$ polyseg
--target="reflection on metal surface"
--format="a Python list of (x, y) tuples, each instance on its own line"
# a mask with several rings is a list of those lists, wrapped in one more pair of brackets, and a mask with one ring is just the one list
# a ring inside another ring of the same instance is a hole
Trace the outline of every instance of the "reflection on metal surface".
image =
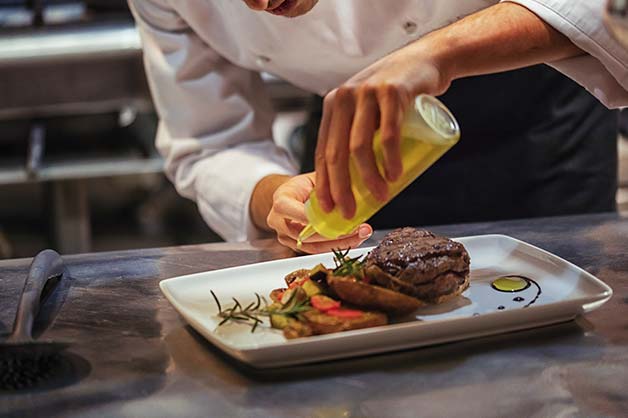
[(45, 127), (40, 123), (34, 123), (31, 129), (28, 145), (28, 156), (25, 170), (26, 174), (29, 178), (34, 178), (41, 166), (45, 147)]
[(12, 64), (37, 61), (56, 60), (96, 57), (102, 58), (103, 55), (109, 55), (122, 56), (132, 54), (139, 54), (141, 47), (139, 35), (132, 22), (121, 22), (116, 24), (103, 24), (57, 30), (43, 30), (39, 32), (32, 32), (21, 35), (3, 36), (0, 40), (0, 65)]
[(5, 165), (0, 172), (0, 185), (9, 184), (20, 184), (29, 181), (35, 181), (39, 182), (48, 181), (73, 180), (137, 174), (147, 174), (160, 173), (163, 169), (163, 161), (160, 157), (142, 158), (110, 157), (112, 158), (99, 158), (80, 160), (72, 160), (68, 159), (49, 164), (42, 165), (36, 172), (36, 177), (29, 176), (27, 169), (20, 165), (16, 166)]
[(86, 5), (80, 2), (73, 3), (53, 5), (49, 5), (43, 10), (42, 19), (45, 24), (58, 24), (81, 20), (84, 16), (86, 12)]

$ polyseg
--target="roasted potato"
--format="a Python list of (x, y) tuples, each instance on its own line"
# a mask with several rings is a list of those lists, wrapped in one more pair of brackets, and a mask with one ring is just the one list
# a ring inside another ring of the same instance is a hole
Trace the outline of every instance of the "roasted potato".
[(289, 323), (287, 327), (283, 328), (283, 332), (284, 336), (288, 339), (292, 339), (314, 335), (313, 331), (307, 323), (293, 319), (289, 319)]
[(301, 278), (308, 277), (309, 277), (310, 273), (310, 269), (299, 269), (290, 273), (283, 278), (288, 286), (294, 281)]
[(365, 309), (380, 311), (388, 313), (392, 315), (404, 315), (412, 312), (425, 304), (415, 298), (375, 285), (368, 284), (352, 277), (329, 276), (326, 281), (330, 287), (341, 300)]
[[(378, 312), (369, 312), (363, 311), (361, 316), (354, 318), (346, 318), (334, 316), (313, 309), (299, 315), (299, 319), (312, 330), (313, 334), (326, 334), (350, 330), (359, 329), (383, 325), (387, 324), (388, 320), (385, 314)], [(291, 337), (286, 335), (287, 339)]]
[(271, 300), (274, 302), (280, 303), (281, 298), (285, 291), (289, 289), (286, 288), (279, 288), (271, 291), (270, 295), (269, 295)]

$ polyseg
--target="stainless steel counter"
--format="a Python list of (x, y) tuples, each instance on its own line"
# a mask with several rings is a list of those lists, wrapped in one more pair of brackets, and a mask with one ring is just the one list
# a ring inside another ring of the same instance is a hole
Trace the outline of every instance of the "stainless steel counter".
[[(264, 371), (250, 369), (227, 358), (186, 325), (159, 292), (158, 281), (178, 275), (291, 256), (290, 252), (269, 241), (240, 244), (220, 244), (82, 255), (66, 257), (72, 281), (64, 291), (65, 301), (43, 338), (70, 343), (70, 351), (83, 359), (82, 380), (71, 386), (37, 393), (0, 395), (0, 416), (29, 417), (117, 416), (246, 417), (414, 417), (567, 416), (571, 417), (626, 416), (628, 411), (628, 215), (610, 214), (437, 227), (430, 229), (451, 236), (504, 233), (545, 248), (585, 268), (613, 287), (615, 295), (603, 308), (573, 322), (533, 330), (451, 344), (307, 366)], [(17, 298), (30, 260), (0, 261), (0, 333), (11, 329)]]

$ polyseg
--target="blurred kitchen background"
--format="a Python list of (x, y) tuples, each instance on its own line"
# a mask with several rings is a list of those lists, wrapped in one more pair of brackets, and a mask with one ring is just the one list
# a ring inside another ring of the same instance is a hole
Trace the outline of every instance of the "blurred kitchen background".
[[(0, 0), (0, 258), (27, 257), (46, 247), (52, 247), (63, 253), (72, 253), (200, 243), (221, 240), (204, 224), (193, 203), (180, 197), (161, 172), (162, 161), (154, 149), (153, 140), (157, 123), (142, 67), (140, 42), (125, 0)], [(274, 128), (276, 141), (297, 156), (309, 110), (316, 101), (312, 96), (269, 75), (263, 75), (278, 113)], [(628, 210), (628, 140), (620, 139), (620, 189), (617, 202), (622, 210)], [(622, 119), (624, 132), (628, 132), (628, 113)]]

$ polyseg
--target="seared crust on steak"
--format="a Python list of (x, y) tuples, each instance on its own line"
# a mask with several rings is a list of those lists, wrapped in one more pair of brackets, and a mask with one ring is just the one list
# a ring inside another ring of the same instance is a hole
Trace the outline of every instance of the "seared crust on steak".
[(462, 244), (433, 234), (427, 231), (410, 228), (403, 228), (392, 231), (382, 241), (367, 257), (365, 269), (366, 275), (381, 286), (394, 290), (430, 303), (437, 303), (463, 292), (469, 286), (469, 267), (470, 259), (466, 250)]
[(469, 287), (469, 277), (451, 273), (446, 273), (438, 277), (432, 281), (415, 286), (410, 285), (403, 281), (381, 270), (378, 266), (373, 265), (366, 268), (366, 275), (382, 287), (411, 296), (425, 302), (434, 304), (442, 302), (460, 294)]

